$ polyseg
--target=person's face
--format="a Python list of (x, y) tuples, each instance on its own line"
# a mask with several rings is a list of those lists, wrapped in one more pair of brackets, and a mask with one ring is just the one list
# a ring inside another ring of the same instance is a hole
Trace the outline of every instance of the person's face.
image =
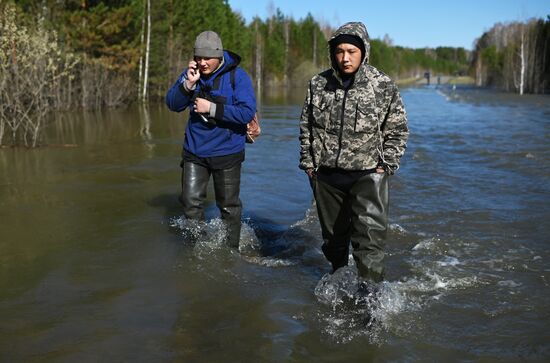
[(338, 66), (340, 70), (343, 74), (352, 74), (356, 72), (360, 66), (362, 57), (361, 49), (352, 44), (346, 43), (340, 43), (335, 49), (335, 58)]
[(213, 72), (217, 69), (221, 62), (222, 61), (218, 58), (214, 58), (202, 57), (195, 56), (194, 59), (201, 74), (207, 75)]

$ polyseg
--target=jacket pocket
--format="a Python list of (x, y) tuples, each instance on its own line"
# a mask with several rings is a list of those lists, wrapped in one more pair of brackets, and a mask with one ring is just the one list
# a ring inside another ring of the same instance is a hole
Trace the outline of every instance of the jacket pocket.
[(318, 96), (313, 98), (311, 103), (312, 107), (313, 125), (325, 129), (330, 122), (330, 115), (332, 103), (332, 98), (328, 97)]
[(374, 134), (378, 132), (379, 124), (378, 119), (378, 115), (372, 100), (366, 102), (358, 103), (357, 107), (354, 131), (360, 133), (365, 133)]

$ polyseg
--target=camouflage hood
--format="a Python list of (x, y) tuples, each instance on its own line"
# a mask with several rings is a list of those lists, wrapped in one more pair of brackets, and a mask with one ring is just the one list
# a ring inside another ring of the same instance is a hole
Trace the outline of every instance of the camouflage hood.
[(361, 22), (345, 23), (334, 33), (331, 40), (341, 35), (352, 36), (355, 44), (360, 45), (359, 39), (363, 41), (365, 49), (365, 56), (351, 83), (344, 86), (336, 65), (329, 69), (318, 74), (311, 79), (302, 111), (300, 126), (300, 136), (301, 148), (300, 169), (316, 169), (320, 166), (345, 170), (369, 170), (382, 166), (391, 174), (398, 169), (401, 157), (405, 151), (408, 132), (406, 113), (397, 86), (387, 75), (368, 64), (370, 47), (367, 30)]
[[(332, 68), (337, 76), (338, 67), (334, 62), (334, 56), (335, 55), (331, 54), (330, 42), (337, 37), (343, 34), (355, 36), (361, 39), (364, 45), (365, 53), (362, 65), (367, 65), (369, 61), (370, 51), (370, 47), (369, 36), (365, 25), (361, 22), (348, 22), (337, 29), (332, 35), (328, 42), (329, 54), (329, 59), (331, 63)], [(360, 70), (357, 71), (360, 72)]]

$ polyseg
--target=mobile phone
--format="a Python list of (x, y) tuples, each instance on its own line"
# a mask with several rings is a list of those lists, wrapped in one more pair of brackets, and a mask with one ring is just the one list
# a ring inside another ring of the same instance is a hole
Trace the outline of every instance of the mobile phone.
[(198, 71), (200, 74), (200, 70), (198, 69), (198, 65), (193, 66), (195, 67), (191, 66), (189, 67), (189, 71), (192, 71), (193, 75), (197, 73)]

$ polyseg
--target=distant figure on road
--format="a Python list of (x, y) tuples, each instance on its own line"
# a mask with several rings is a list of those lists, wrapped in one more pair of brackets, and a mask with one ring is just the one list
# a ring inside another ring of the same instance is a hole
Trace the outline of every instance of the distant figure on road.
[(388, 227), (388, 203), (389, 176), (397, 170), (406, 147), (406, 142), (409, 134), (405, 109), (396, 85), (388, 76), (368, 64), (370, 47), (368, 34), (365, 25), (359, 22), (344, 23), (329, 39), (331, 68), (315, 76), (310, 81), (300, 120), (300, 168), (306, 171), (312, 185), (324, 241), (322, 251), (332, 265), (333, 272), (339, 268), (348, 265), (349, 245), (353, 246), (353, 255), (360, 277), (365, 281), (380, 282), (384, 276), (384, 243)]
[(183, 205), (183, 213), (187, 219), (204, 220), (204, 206), (210, 174), (213, 178), (216, 202), (227, 228), (227, 244), (238, 249), (240, 238), (242, 205), (239, 197), (240, 189), (241, 164), (245, 158), (245, 142), (248, 122), (254, 117), (256, 109), (256, 101), (251, 80), (245, 71), (238, 66), (241, 59), (237, 54), (223, 49), (220, 37), (214, 31), (204, 31), (197, 36), (194, 49), (194, 57), (179, 78), (166, 95), (166, 102), (170, 110), (180, 112), (190, 107), (190, 116), (187, 124), (182, 155), (182, 193), (180, 199)]

